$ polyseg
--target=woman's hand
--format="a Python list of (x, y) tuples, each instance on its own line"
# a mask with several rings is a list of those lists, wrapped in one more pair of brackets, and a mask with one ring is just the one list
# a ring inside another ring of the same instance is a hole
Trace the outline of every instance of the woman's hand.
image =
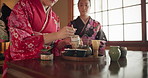
[(66, 45), (71, 45), (71, 38), (69, 37), (67, 38), (66, 38), (62, 40), (58, 43), (57, 47), (60, 49), (64, 48)]
[(73, 36), (76, 30), (77, 29), (75, 29), (72, 27), (64, 26), (66, 27), (63, 27), (58, 33), (57, 31), (57, 35), (58, 39), (63, 39), (68, 37)]
[(74, 35), (74, 34), (76, 30), (77, 29), (75, 29), (72, 27), (64, 26), (66, 27), (64, 27), (59, 31), (58, 32), (45, 34), (43, 35), (44, 39), (44, 43), (46, 44), (55, 40), (67, 38)]

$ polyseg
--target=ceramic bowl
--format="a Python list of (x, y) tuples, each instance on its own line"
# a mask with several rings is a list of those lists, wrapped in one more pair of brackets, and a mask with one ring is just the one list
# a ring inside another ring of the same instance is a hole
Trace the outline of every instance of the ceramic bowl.
[(125, 58), (127, 54), (127, 47), (121, 47), (119, 48), (121, 52), (121, 56), (119, 57), (124, 58)]

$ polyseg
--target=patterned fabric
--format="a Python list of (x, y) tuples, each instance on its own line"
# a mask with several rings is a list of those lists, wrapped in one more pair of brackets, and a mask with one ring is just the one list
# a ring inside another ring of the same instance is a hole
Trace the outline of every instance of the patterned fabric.
[[(16, 4), (11, 12), (10, 16), (8, 18), (8, 23), (10, 35), (10, 45), (8, 49), (5, 53), (5, 59), (3, 67), (3, 78), (7, 78), (6, 75), (7, 70), (7, 66), (6, 62), (9, 61), (21, 60), (30, 59), (39, 58), (39, 56), (41, 52), (41, 50), (45, 49), (45, 48), (49, 49), (50, 47), (45, 46), (44, 43), (43, 35), (49, 33), (51, 33), (59, 31), (60, 27), (59, 25), (60, 25), (59, 19), (56, 14), (51, 10), (53, 9), (48, 10), (48, 13), (45, 12), (44, 9), (43, 5), (41, 4), (40, 0), (19, 0), (17, 4)], [(52, 48), (52, 52), (55, 56), (59, 56), (61, 54), (59, 49), (57, 46), (60, 40), (56, 40), (58, 41), (54, 41), (54, 47)], [(48, 44), (50, 45), (50, 43)], [(47, 43), (46, 45), (48, 45)]]
[[(8, 60), (22, 60), (26, 59), (39, 58), (40, 51), (44, 48), (44, 43), (43, 34), (49, 33), (56, 32), (58, 31), (60, 27), (59, 26), (59, 19), (56, 15), (52, 10), (52, 9), (49, 10), (49, 14), (46, 14), (40, 1), (41, 0), (20, 0), (14, 7), (14, 8), (11, 13), (8, 19), (8, 23), (10, 34), (10, 45), (9, 49), (5, 52), (5, 56), (6, 56)], [(53, 54), (56, 56), (61, 55), (57, 47), (56, 49), (56, 45), (58, 44), (58, 41), (55, 41), (54, 48), (51, 50), (53, 50)], [(47, 18), (48, 18), (47, 22), (44, 28), (40, 33), (40, 31), (42, 28)], [(50, 46), (50, 43), (49, 44)]]
[(0, 42), (3, 42), (8, 41), (8, 35), (6, 29), (5, 31), (6, 28), (4, 23), (1, 19), (0, 21)]
[(103, 55), (105, 53), (103, 53), (105, 50), (105, 45), (107, 40), (105, 35), (101, 28), (101, 26), (99, 22), (94, 20), (90, 17), (87, 23), (85, 25), (83, 22), (80, 17), (79, 15), (77, 18), (77, 19), (74, 20), (69, 23), (69, 26), (73, 25), (73, 27), (77, 29), (76, 33), (75, 34), (80, 36), (82, 40), (84, 45), (88, 45), (88, 43), (91, 47), (91, 43), (90, 40), (102, 40), (101, 43), (99, 50), (100, 53), (101, 51)]

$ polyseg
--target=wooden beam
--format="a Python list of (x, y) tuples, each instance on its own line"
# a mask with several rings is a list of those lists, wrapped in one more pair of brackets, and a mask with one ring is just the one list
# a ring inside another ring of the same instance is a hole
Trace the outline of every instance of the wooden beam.
[(142, 5), (141, 9), (142, 17), (141, 16), (142, 22), (142, 41), (145, 42), (147, 41), (146, 35), (147, 37), (146, 32), (146, 0), (141, 0), (141, 7)]
[(72, 19), (73, 21), (73, 0), (68, 0), (68, 21), (69, 23)]

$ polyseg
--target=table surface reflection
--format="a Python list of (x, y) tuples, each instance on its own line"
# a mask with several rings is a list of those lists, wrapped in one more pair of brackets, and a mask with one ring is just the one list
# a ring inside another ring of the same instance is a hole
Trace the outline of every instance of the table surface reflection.
[(116, 62), (111, 62), (108, 53), (108, 51), (106, 51), (106, 57), (105, 61), (97, 62), (81, 62), (71, 61), (65, 60), (60, 57), (54, 57), (56, 58), (52, 61), (43, 61), (36, 59), (32, 60), (14, 61), (8, 63), (9, 68), (7, 73), (7, 77), (10, 78), (22, 77), (27, 78), (66, 78), (148, 78), (148, 54), (147, 52), (137, 51), (128, 51), (127, 53), (127, 57), (125, 58), (121, 58)]

